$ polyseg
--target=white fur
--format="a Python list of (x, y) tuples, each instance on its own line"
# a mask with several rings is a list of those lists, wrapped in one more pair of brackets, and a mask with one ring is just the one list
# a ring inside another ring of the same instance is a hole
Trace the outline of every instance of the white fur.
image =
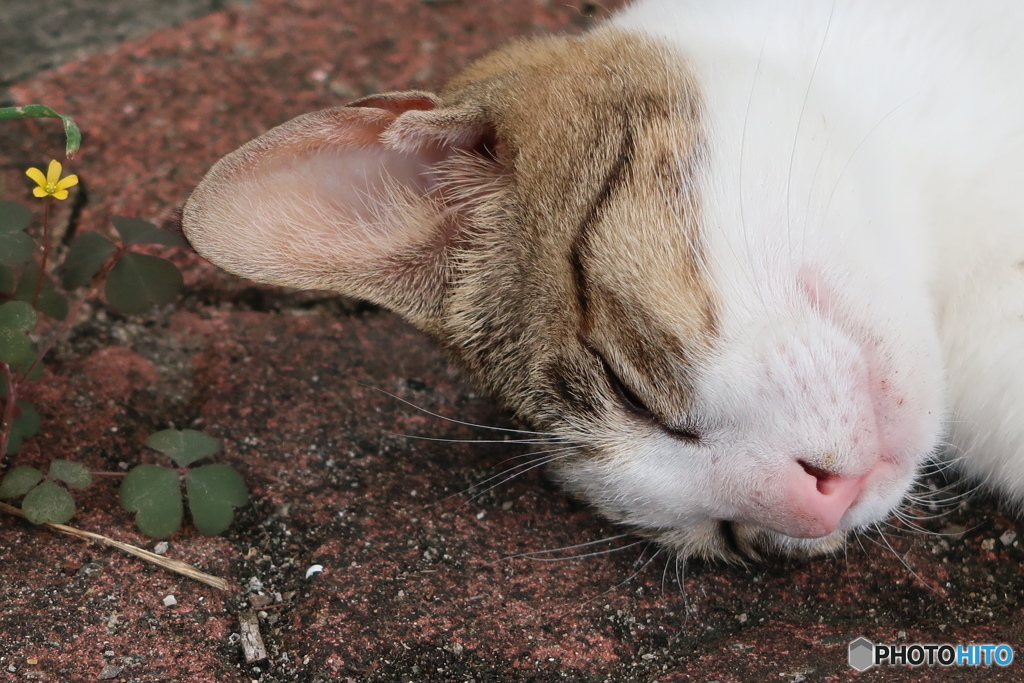
[[(638, 450), (635, 434), (616, 438), (617, 462), (592, 465), (590, 494), (614, 507), (627, 507), (630, 521), (649, 527), (683, 526), (702, 516), (767, 522), (752, 511), (750, 496), (771, 496), (786, 476), (785, 464), (798, 456), (844, 474), (857, 475), (879, 456), (890, 464), (842, 519), (845, 529), (882, 519), (899, 502), (919, 464), (940, 446), (946, 416), (959, 467), (1020, 501), (1024, 500), (1024, 81), (1024, 5), (1010, 1), (868, 0), (829, 3), (821, 0), (648, 0), (620, 14), (614, 25), (663, 38), (679, 49), (692, 66), (703, 97), (708, 157), (701, 192), (711, 278), (722, 301), (719, 353), (702, 377), (703, 417), (716, 426), (703, 451), (652, 433)], [(874, 419), (874, 442), (858, 443), (873, 427), (861, 423)], [(826, 298), (816, 308), (811, 290)]]

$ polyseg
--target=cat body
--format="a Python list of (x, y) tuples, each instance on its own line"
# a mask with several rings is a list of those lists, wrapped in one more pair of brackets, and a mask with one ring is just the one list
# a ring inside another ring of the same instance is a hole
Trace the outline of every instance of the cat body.
[(1024, 27), (1024, 10), (1009, 2), (867, 2), (647, 0), (583, 37), (541, 39), (512, 44), (469, 67), (438, 93), (389, 93), (291, 120), (218, 162), (190, 198), (182, 215), (185, 234), (202, 255), (235, 274), (274, 284), (330, 289), (387, 305), (434, 335), (458, 364), (522, 418), (565, 443), (550, 465), (558, 480), (606, 514), (681, 553), (735, 559), (771, 552), (812, 553), (837, 548), (847, 530), (873, 525), (897, 508), (922, 465), (948, 437), (959, 467), (1019, 501), (1024, 499), (1024, 198), (1024, 79), (1016, 71), (1024, 51), (1013, 39)]

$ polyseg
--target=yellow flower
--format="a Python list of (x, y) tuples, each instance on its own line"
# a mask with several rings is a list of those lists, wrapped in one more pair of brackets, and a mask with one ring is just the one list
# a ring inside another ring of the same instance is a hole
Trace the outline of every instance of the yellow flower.
[(61, 179), (62, 164), (54, 159), (50, 161), (45, 177), (40, 169), (32, 167), (27, 170), (25, 174), (39, 185), (33, 189), (33, 195), (38, 198), (52, 197), (58, 200), (65, 200), (69, 194), (67, 189), (79, 183), (78, 176), (73, 174)]

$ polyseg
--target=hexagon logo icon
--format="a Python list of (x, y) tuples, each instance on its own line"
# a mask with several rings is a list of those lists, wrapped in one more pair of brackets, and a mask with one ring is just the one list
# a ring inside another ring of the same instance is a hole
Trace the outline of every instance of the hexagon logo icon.
[(849, 643), (849, 651), (848, 660), (850, 666), (860, 672), (864, 671), (873, 665), (874, 644), (862, 636)]

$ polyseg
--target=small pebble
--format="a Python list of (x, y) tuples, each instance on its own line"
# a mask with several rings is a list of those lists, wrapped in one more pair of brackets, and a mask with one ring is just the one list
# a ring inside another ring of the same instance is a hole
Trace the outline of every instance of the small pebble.
[(305, 578), (308, 579), (312, 576), (316, 574), (324, 572), (324, 567), (319, 564), (315, 564), (310, 566), (307, 570), (305, 574)]
[(97, 677), (98, 680), (108, 680), (116, 678), (122, 671), (123, 667), (110, 664), (106, 664), (101, 670)]
[(177, 601), (174, 595), (167, 595), (163, 600), (163, 604), (167, 607), (171, 607), (176, 605)]
[(1016, 532), (1012, 530), (1006, 530), (999, 538), (1000, 540), (1005, 547), (1010, 547), (1013, 543), (1017, 536)]
[(168, 551), (169, 547), (169, 543), (165, 541), (160, 541), (154, 546), (153, 550), (154, 554), (163, 555)]
[(249, 595), (249, 602), (252, 607), (257, 608), (265, 607), (273, 602), (273, 598), (268, 595), (256, 594)]

